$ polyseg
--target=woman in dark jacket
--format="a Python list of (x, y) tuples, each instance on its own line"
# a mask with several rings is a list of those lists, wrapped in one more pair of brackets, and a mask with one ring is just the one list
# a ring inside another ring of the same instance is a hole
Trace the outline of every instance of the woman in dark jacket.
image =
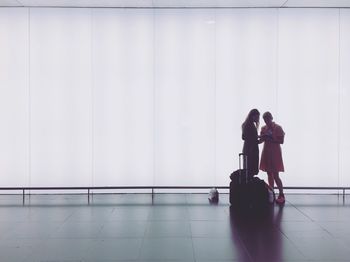
[(247, 163), (243, 166), (247, 167), (249, 176), (254, 176), (258, 174), (259, 170), (259, 150), (258, 143), (259, 145), (258, 132), (260, 114), (257, 109), (252, 109), (249, 113), (246, 119), (242, 125), (242, 139), (244, 140), (243, 151), (244, 154), (247, 155)]

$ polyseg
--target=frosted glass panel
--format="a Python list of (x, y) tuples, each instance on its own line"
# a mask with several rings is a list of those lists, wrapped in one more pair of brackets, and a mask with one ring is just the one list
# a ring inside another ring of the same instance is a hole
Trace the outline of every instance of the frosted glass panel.
[(109, 185), (153, 185), (154, 158), (154, 94), (153, 83), (154, 79), (153, 62), (153, 10), (101, 10), (94, 10), (93, 31), (94, 95), (94, 185), (100, 186)]
[[(219, 184), (228, 185), (229, 181), (229, 175), (233, 170), (238, 168), (238, 153), (242, 152), (241, 125), (250, 110), (256, 108), (262, 113), (268, 110), (278, 115), (276, 111), (277, 57), (277, 9), (241, 9), (229, 10), (225, 9), (216, 11), (216, 96), (216, 118), (217, 166), (216, 170)], [(261, 126), (264, 124), (261, 118)], [(264, 178), (265, 174), (259, 174)]]
[(349, 170), (350, 140), (347, 131), (350, 127), (350, 10), (343, 9), (128, 9), (0, 8), (0, 160), (1, 186), (19, 186), (150, 185), (228, 185), (230, 172), (238, 167), (237, 154), (242, 150), (241, 125), (250, 109), (257, 108), (262, 112), (270, 110), (286, 132), (285, 143), (282, 147), (286, 172), (282, 175), (285, 186), (350, 186)]
[(155, 146), (156, 152), (155, 159), (156, 167), (154, 184), (159, 185), (206, 185), (214, 183), (215, 175), (215, 19), (214, 13), (210, 11), (198, 10), (157, 10), (155, 14), (155, 119)]
[(350, 57), (350, 10), (342, 9), (340, 12), (340, 97), (339, 134), (339, 164), (340, 182), (342, 186), (350, 186), (350, 138), (349, 134), (350, 124)]
[(0, 171), (1, 177), (0, 182), (0, 186), (24, 186), (28, 185), (29, 178), (28, 169), (28, 133), (29, 129), (28, 114), (28, 32), (28, 10), (20, 8), (0, 8), (0, 121), (1, 125), (0, 130)]
[(31, 9), (30, 40), (31, 94), (31, 186), (79, 186), (92, 185), (92, 173), (91, 160), (92, 154), (91, 89), (91, 10), (85, 9)]
[(279, 76), (278, 103), (279, 119), (286, 132), (285, 143), (283, 147), (286, 172), (283, 176), (286, 185), (307, 186), (338, 186), (338, 150), (337, 146), (338, 126), (337, 118), (338, 114), (338, 80), (339, 30), (338, 9), (280, 9), (279, 14)]

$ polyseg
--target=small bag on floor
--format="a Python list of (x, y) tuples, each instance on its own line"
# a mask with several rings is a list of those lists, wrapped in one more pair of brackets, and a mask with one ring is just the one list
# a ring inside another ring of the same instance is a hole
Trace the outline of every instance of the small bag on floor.
[(219, 199), (219, 193), (218, 191), (215, 187), (211, 189), (208, 196), (208, 199), (210, 203), (218, 203)]

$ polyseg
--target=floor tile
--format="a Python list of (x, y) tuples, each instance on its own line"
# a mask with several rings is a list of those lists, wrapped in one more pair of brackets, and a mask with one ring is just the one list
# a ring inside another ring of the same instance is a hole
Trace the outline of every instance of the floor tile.
[(8, 239), (12, 239), (33, 238), (40, 238), (44, 239), (47, 238), (56, 231), (59, 227), (61, 223), (46, 222), (46, 223), (27, 221), (29, 222), (25, 222), (17, 223), (16, 226), (9, 231), (5, 234), (4, 233), (3, 238)]
[(301, 206), (303, 207), (299, 207), (300, 212), (302, 212), (312, 219), (314, 221), (337, 221), (335, 222), (348, 221), (350, 224), (350, 210), (348, 207), (338, 206)]
[(349, 222), (345, 221), (318, 221), (317, 224), (318, 225), (322, 228), (330, 233), (331, 235), (336, 236), (350, 235), (350, 229)]
[(187, 199), (185, 194), (154, 194), (153, 201), (153, 205), (169, 205), (167, 206), (175, 205), (177, 206), (181, 205), (186, 206), (187, 204)]
[(194, 220), (215, 221), (223, 221), (228, 220), (229, 216), (227, 212), (228, 207), (208, 206), (210, 205), (204, 206), (195, 206), (197, 205), (188, 208), (188, 209), (190, 220)]
[(145, 235), (146, 229), (148, 224), (147, 221), (132, 221), (123, 220), (119, 221), (110, 221), (104, 224), (103, 227), (98, 236), (100, 238), (143, 238)]
[(85, 206), (83, 207), (79, 207), (75, 208), (74, 212), (64, 221), (66, 222), (104, 222), (110, 220), (115, 207), (111, 207), (91, 206)]
[(94, 261), (99, 260), (134, 260), (138, 259), (143, 240), (134, 238), (135, 239), (108, 239), (98, 240), (94, 242), (92, 248), (88, 250), (88, 252), (84, 255), (84, 259), (89, 259)]
[(100, 232), (103, 226), (103, 224), (102, 223), (90, 222), (67, 222), (62, 225), (54, 232), (50, 235), (50, 238), (65, 238), (69, 239), (74, 238), (72, 239), (79, 238), (98, 238)]
[(150, 213), (151, 207), (147, 206), (136, 206), (132, 205), (130, 206), (117, 206), (114, 210), (109, 219), (109, 221), (121, 221), (125, 220), (130, 221), (147, 221)]
[(176, 262), (226, 262), (230, 261), (251, 262), (315, 261), (319, 262), (340, 261), (349, 261), (350, 253), (350, 197), (346, 197), (344, 202), (337, 195), (287, 195), (287, 203), (283, 206), (273, 206), (265, 213), (245, 213), (234, 211), (228, 203), (228, 194), (220, 194), (220, 202), (216, 205), (210, 205), (206, 194), (155, 194), (153, 200), (150, 194), (93, 194), (89, 205), (85, 195), (37, 195), (27, 196), (25, 206), (18, 196), (0, 196), (0, 261), (23, 261), (30, 262), (53, 261), (109, 262), (113, 261)]
[(223, 260), (244, 261), (248, 261), (249, 257), (243, 245), (238, 242), (234, 242), (231, 238), (193, 238), (193, 243), (196, 261), (199, 260)]
[(345, 260), (350, 257), (350, 249), (345, 246), (342, 242), (332, 237), (328, 236), (318, 236), (314, 237), (313, 236), (309, 237), (297, 237), (292, 240), (294, 244), (301, 252), (307, 259), (316, 260), (326, 260), (330, 261)]
[[(209, 189), (207, 191), (208, 193), (200, 194), (186, 194), (187, 204), (192, 205), (206, 205), (210, 204), (208, 198), (208, 197)], [(225, 206), (229, 205), (229, 195), (227, 194), (219, 194), (219, 201), (216, 205), (215, 203), (216, 206), (220, 206), (224, 205)]]
[(171, 221), (175, 221), (182, 220), (180, 221), (189, 220), (189, 216), (188, 207), (186, 206), (172, 206), (174, 205), (168, 206), (163, 206), (165, 205), (160, 206), (156, 205), (150, 210), (148, 220), (152, 220), (159, 221), (157, 220), (163, 221), (161, 220)]
[(318, 237), (330, 236), (330, 233), (319, 225), (317, 223), (309, 221), (283, 221), (279, 226), (280, 231), (289, 238), (292, 239), (300, 237), (304, 237), (311, 236), (315, 237), (320, 236)]
[(191, 237), (191, 230), (190, 223), (185, 221), (153, 221), (148, 223), (147, 229), (145, 237), (147, 238), (160, 237)]
[(209, 237), (224, 237), (228, 238), (231, 237), (232, 233), (232, 228), (229, 222), (230, 221), (191, 221), (191, 228), (192, 236), (197, 238), (202, 237), (208, 238)]
[(45, 206), (35, 206), (33, 207), (29, 207), (28, 212), (28, 220), (34, 222), (63, 222), (67, 220), (74, 212), (74, 208), (70, 207)]
[(192, 246), (192, 242), (191, 238), (145, 238), (141, 251), (140, 258), (142, 261), (145, 260), (186, 260), (188, 259), (193, 260), (194, 256)]
[(79, 260), (83, 260), (89, 250), (94, 245), (92, 240), (80, 239), (47, 239), (42, 247), (35, 247), (33, 255), (29, 258), (32, 260), (41, 261), (52, 261)]
[(28, 218), (29, 208), (28, 208), (24, 206), (19, 206), (12, 207), (14, 206), (6, 207), (6, 206), (0, 208), (0, 223), (5, 222), (24, 222), (28, 221)]
[(30, 257), (32, 256), (35, 251), (39, 247), (43, 247), (45, 242), (39, 239), (7, 239), (5, 240), (0, 241), (0, 261), (10, 261), (8, 262), (17, 261), (25, 261)]
[(279, 219), (282, 221), (312, 221), (312, 219), (305, 213), (300, 210), (299, 210), (297, 206), (293, 206), (289, 204), (286, 204), (283, 208), (283, 214), (281, 218)]

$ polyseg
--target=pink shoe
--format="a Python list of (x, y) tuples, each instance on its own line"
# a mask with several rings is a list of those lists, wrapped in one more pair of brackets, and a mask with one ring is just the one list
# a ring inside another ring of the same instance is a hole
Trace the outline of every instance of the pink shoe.
[(284, 204), (285, 203), (285, 199), (284, 194), (280, 194), (276, 200), (276, 203), (280, 204)]

